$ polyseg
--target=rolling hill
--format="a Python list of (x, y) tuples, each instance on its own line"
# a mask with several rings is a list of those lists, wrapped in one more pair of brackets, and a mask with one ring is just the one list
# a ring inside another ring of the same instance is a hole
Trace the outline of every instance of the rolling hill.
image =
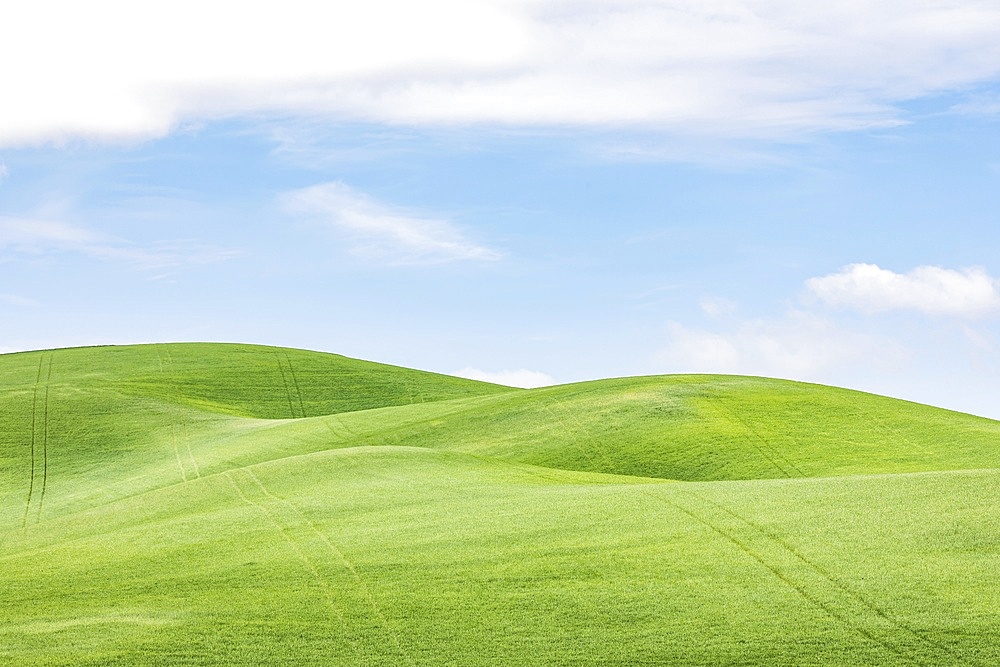
[(1000, 663), (1000, 497), (1000, 422), (834, 387), (760, 378), (704, 375), (622, 378), (531, 390), (520, 390), (320, 353), (250, 345), (171, 344), (67, 349), (0, 355), (0, 664), (31, 665), (990, 665)]

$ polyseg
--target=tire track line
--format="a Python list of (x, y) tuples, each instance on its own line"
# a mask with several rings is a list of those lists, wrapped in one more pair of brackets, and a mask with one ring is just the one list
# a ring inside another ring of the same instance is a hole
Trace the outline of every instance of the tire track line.
[(338, 546), (328, 538), (326, 534), (318, 528), (316, 524), (291, 503), (273, 494), (264, 484), (252, 469), (248, 467), (245, 472), (262, 494), (274, 503), (286, 508), (292, 512), (327, 548), (350, 574), (368, 602), (384, 631), (391, 639), (398, 652), (408, 664), (414, 667), (416, 664), (411, 654), (404, 649), (398, 634), (390, 623), (366, 584), (352, 563)]
[(292, 363), (286, 351), (283, 355), (287, 364), (291, 376), (302, 419), (306, 417), (306, 413), (304, 407), (302, 395)]
[(898, 425), (894, 428), (888, 426), (884, 415), (881, 416), (871, 408), (865, 408), (862, 413), (864, 421), (868, 427), (876, 430), (884, 441), (891, 441), (895, 439), (905, 444), (910, 451), (920, 451), (924, 456), (933, 457), (939, 456), (939, 452), (926, 449), (926, 447), (917, 445), (905, 435), (905, 431), (902, 425)]
[[(177, 465), (180, 472), (181, 480), (186, 483), (188, 479), (186, 471), (182, 462), (178, 443), (176, 419), (171, 418), (171, 441)], [(166, 376), (162, 355), (158, 346), (156, 352), (159, 370), (161, 377)]]
[(191, 437), (186, 422), (183, 426), (185, 447), (190, 461), (194, 469), (196, 479), (201, 477), (200, 468), (191, 448)]
[[(350, 625), (337, 603), (333, 590), (329, 583), (322, 575), (296, 539), (292, 536), (287, 526), (283, 523), (263, 504), (252, 499), (244, 490), (236, 480), (237, 471), (228, 471), (223, 474), (243, 503), (256, 509), (272, 526), (282, 536), (303, 566), (315, 581), (321, 590), (325, 604), (346, 630)], [(357, 644), (353, 639), (349, 638), (352, 648), (356, 654), (360, 655)]]
[(327, 604), (338, 618), (346, 624), (346, 620), (334, 600), (331, 587), (301, 548), (300, 544), (290, 533), (286, 525), (282, 522), (262, 503), (256, 501), (249, 497), (236, 478), (240, 473), (246, 473), (246, 469), (237, 471), (228, 471), (223, 474), (241, 500), (247, 505), (253, 507), (267, 519), (277, 531), (281, 533), (284, 538), (308, 571), (315, 579), (324, 592)]
[(26, 529), (34, 488), (34, 483), (36, 463), (36, 431), (37, 409), (37, 400), (39, 385), (41, 381), (42, 371), (44, 359), (44, 355), (39, 355), (39, 363), (32, 395), (31, 424), (30, 451), (30, 474), (28, 494), (25, 509), (22, 520), (22, 529)]
[(184, 465), (181, 461), (181, 454), (180, 449), (177, 445), (177, 424), (170, 423), (170, 439), (173, 440), (174, 446), (174, 456), (177, 457), (177, 466), (181, 471), (181, 482), (187, 482), (187, 471), (184, 470)]
[[(553, 400), (551, 403), (547, 402), (544, 405), (544, 409), (560, 426), (561, 431), (569, 434), (572, 441), (572, 445), (583, 455), (590, 467), (589, 472), (603, 472), (610, 473), (612, 467), (603, 467), (598, 465), (592, 452), (585, 447), (577, 436), (579, 429), (570, 427), (563, 418), (552, 409), (551, 404), (559, 405), (558, 401)], [(602, 456), (606, 465), (607, 463), (606, 457)]]
[[(357, 435), (347, 429), (339, 415), (325, 415), (322, 422), (327, 431), (339, 442), (348, 442)], [(335, 428), (332, 424), (335, 419), (340, 429)]]
[[(748, 441), (760, 454), (787, 478), (808, 476), (779, 451), (775, 450), (763, 437), (746, 422), (736, 415), (717, 398), (705, 397), (717, 413), (732, 424), (740, 426), (748, 435)], [(775, 459), (779, 459), (798, 475), (793, 475)]]
[(48, 362), (43, 397), (42, 440), (42, 456), (43, 460), (42, 471), (42, 483), (36, 517), (36, 524), (40, 521), (47, 485), (48, 454), (48, 448), (49, 418), (49, 397), (54, 353), (48, 355)]
[[(187, 421), (182, 419), (181, 424), (182, 434), (189, 461), (194, 469), (196, 479), (202, 477), (197, 459), (193, 453), (191, 446), (191, 436)], [(168, 362), (171, 368), (175, 367), (175, 362), (169, 348), (166, 349)]]
[[(686, 489), (677, 494), (695, 502), (684, 503), (644, 491), (647, 495), (661, 500), (731, 543), (804, 599), (844, 627), (860, 635), (906, 663), (931, 667), (948, 664), (958, 664), (954, 653), (916, 633), (871, 605), (803, 557), (782, 541), (736, 515)], [(738, 520), (742, 526), (726, 525), (726, 516), (711, 516), (712, 506)], [(911, 644), (913, 639), (920, 639), (921, 647), (939, 654), (931, 657)], [(909, 635), (906, 640), (899, 639), (900, 634)], [(948, 653), (944, 661), (940, 653)]]
[[(903, 621), (894, 617), (864, 596), (849, 587), (834, 575), (808, 558), (774, 532), (741, 515), (728, 507), (691, 491), (686, 490), (685, 492), (729, 515), (749, 528), (773, 542), (790, 553), (807, 567), (815, 572), (837, 589), (867, 609), (874, 615), (933, 650), (947, 654), (949, 658), (962, 661), (962, 664), (981, 664), (976, 661), (969, 662), (969, 658), (957, 654), (951, 648), (916, 630)], [(933, 664), (945, 664), (938, 661)]]
[(293, 403), (290, 389), (280, 354), (276, 352), (275, 354), (282, 380), (289, 408), (291, 418), (295, 419), (296, 417)]
[(171, 423), (171, 438), (177, 464), (180, 471), (182, 482), (187, 482), (188, 478), (184, 467), (181, 458), (178, 445), (177, 430), (176, 423)]

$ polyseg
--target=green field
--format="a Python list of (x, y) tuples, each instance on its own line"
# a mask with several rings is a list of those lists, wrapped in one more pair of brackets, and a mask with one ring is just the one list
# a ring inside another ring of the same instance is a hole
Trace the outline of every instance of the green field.
[(762, 378), (701, 375), (629, 378), (520, 390), (314, 352), (248, 345), (171, 344), (67, 349), (0, 356), (0, 665), (998, 665), (1000, 653), (1000, 422), (838, 388)]

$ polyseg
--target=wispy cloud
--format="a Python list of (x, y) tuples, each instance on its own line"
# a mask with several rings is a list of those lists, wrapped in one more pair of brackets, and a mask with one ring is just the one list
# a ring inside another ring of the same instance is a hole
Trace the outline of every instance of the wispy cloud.
[(808, 280), (805, 286), (823, 301), (831, 305), (855, 309), (868, 313), (876, 313), (894, 310), (911, 310), (929, 315), (975, 318), (1000, 310), (1000, 280), (990, 276), (983, 268), (948, 269), (937, 266), (920, 266), (902, 275), (873, 264), (858, 263), (846, 266), (838, 272)]
[(432, 264), (464, 260), (491, 261), (501, 258), (500, 252), (470, 241), (458, 226), (447, 220), (419, 215), (376, 200), (340, 182), (330, 182), (286, 193), (283, 198), (286, 209), (295, 214), (308, 216), (320, 224), (344, 235), (349, 239), (355, 254), (393, 264)]
[(493, 372), (467, 367), (453, 373), (454, 376), (513, 387), (526, 388), (533, 388), (557, 384), (555, 379), (549, 375), (542, 372), (524, 369), (512, 370), (505, 370)]
[(161, 242), (144, 246), (78, 226), (56, 221), (14, 217), (0, 216), (0, 259), (5, 255), (42, 255), (59, 252), (69, 252), (83, 254), (97, 259), (121, 262), (143, 270), (160, 270), (176, 268), (187, 265), (207, 264), (227, 260), (239, 255), (239, 251), (228, 249), (213, 248), (185, 242)]
[(916, 3), (903, 0), (860, 0), (849, 3), (815, 3), (780, 0), (586, 0), (551, 3), (538, 0), (487, 0), (482, 2), (374, 0), (364, 3), (323, 3), (316, 0), (286, 0), (282, 4), (178, 1), (168, 4), (126, 6), (112, 0), (85, 3), (49, 1), (17, 3), (6, 10), (0, 33), (0, 61), (23, 64), (0, 70), (0, 144), (60, 141), (73, 138), (130, 139), (163, 135), (180, 123), (247, 113), (264, 113), (422, 125), (474, 124), (639, 126), (676, 134), (780, 136), (812, 130), (853, 129), (901, 122), (896, 103), (939, 92), (960, 90), (995, 78), (1000, 71), (1000, 6), (961, 0)]

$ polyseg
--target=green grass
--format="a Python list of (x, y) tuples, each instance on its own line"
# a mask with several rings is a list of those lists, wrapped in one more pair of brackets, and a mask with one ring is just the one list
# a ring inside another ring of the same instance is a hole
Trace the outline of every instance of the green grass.
[(311, 352), (242, 345), (179, 344), (58, 350), (0, 356), (0, 665), (1000, 665), (1000, 471), (1000, 422), (817, 384), (728, 376), (672, 376), (618, 379), (525, 391)]

